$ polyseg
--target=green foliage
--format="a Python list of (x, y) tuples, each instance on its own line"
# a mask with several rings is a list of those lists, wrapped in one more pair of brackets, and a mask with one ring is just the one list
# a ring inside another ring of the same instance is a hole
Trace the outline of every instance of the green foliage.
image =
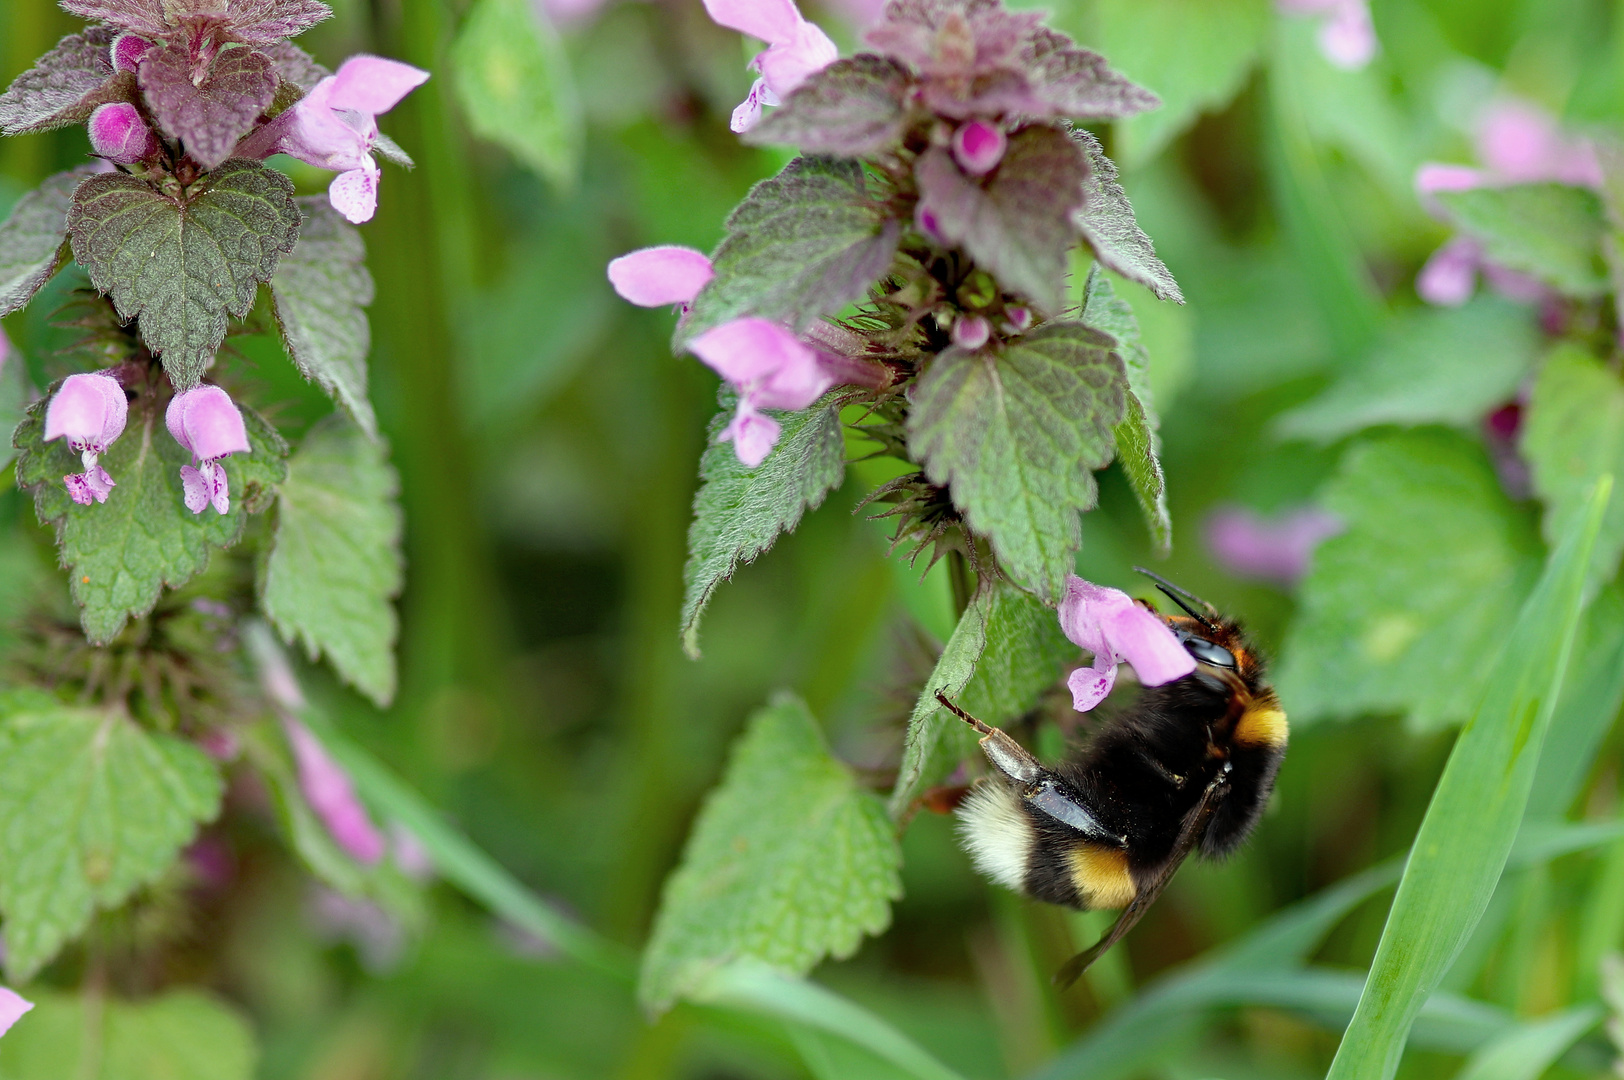
[(797, 146), (804, 153), (850, 158), (872, 156), (888, 150), (902, 139), (909, 118), (903, 96), (907, 88), (907, 75), (894, 61), (870, 54), (841, 59), (814, 74), (743, 138), (748, 142), (765, 145), (788, 144)]
[(1097, 139), (1084, 128), (1072, 132), (1072, 139), (1081, 145), (1088, 164), (1088, 178), (1084, 187), (1085, 200), (1080, 211), (1074, 215), (1074, 224), (1101, 264), (1116, 273), (1151, 290), (1158, 299), (1184, 303), (1183, 295), (1172, 275), (1156, 254), (1154, 244), (1138, 225), (1131, 203), (1119, 181), (1116, 165), (1105, 155)]
[(1430, 730), (1466, 721), (1493, 671), (1489, 663), (1535, 575), (1539, 549), (1532, 524), (1504, 493), (1481, 450), (1463, 437), (1435, 429), (1376, 436), (1351, 448), (1322, 497), (1323, 506), (1344, 519), (1348, 531), (1323, 543), (1301, 588), (1301, 610), (1284, 645), (1277, 686), (1295, 721), (1385, 713), (1405, 714), (1415, 729)]
[(901, 895), (898, 840), (878, 798), (858, 788), (849, 770), (829, 753), (815, 719), (801, 702), (786, 695), (755, 715), (735, 747), (725, 776), (702, 808), (678, 868), (669, 879), (642, 966), (638, 995), (649, 1008), (663, 1009), (692, 992), (720, 965), (750, 958), (791, 974), (803, 974), (826, 955), (850, 956), (865, 934), (877, 933), (890, 923), (890, 903)]
[(1486, 257), (1507, 268), (1526, 273), (1564, 293), (1577, 296), (1598, 296), (1608, 288), (1600, 247), (1606, 227), (1600, 197), (1587, 189), (1556, 184), (1528, 184), (1505, 187), (1483, 187), (1434, 195), (1461, 230), (1482, 243)]
[(999, 349), (949, 350), (935, 359), (916, 385), (908, 426), (909, 445), (933, 483), (951, 486), (953, 500), (972, 527), (990, 539), (1001, 565), (1046, 597), (1058, 597), (1082, 540), (1078, 513), (1093, 508), (1098, 493), (1091, 470), (1103, 468), (1114, 455), (1113, 429), (1125, 417), (1127, 380), (1123, 363), (1110, 337), (1077, 322), (1051, 322)]
[(290, 179), (251, 160), (234, 159), (201, 179), (181, 197), (174, 197), (131, 175), (117, 172), (90, 177), (77, 189), (67, 218), (74, 256), (100, 292), (109, 294), (123, 319), (139, 318), (143, 340), (161, 359), (178, 392), (195, 387), (224, 337), (228, 314), (242, 317), (252, 305), (258, 284), (272, 279), (280, 256), (294, 249), (301, 220)]
[(198, 72), (195, 55), (186, 40), (178, 39), (149, 53), (139, 64), (139, 79), (143, 98), (163, 134), (181, 141), (186, 152), (209, 170), (219, 167), (272, 101), (279, 81), (269, 57), (249, 47), (221, 51), (203, 72)]
[(86, 120), (97, 105), (114, 100), (125, 100), (133, 96), (135, 78), (127, 73), (115, 77), (107, 51), (114, 35), (106, 27), (91, 27), (81, 33), (68, 35), (37, 60), (34, 67), (18, 76), (0, 98), (0, 134), (13, 135), (44, 131)]
[(12, 351), (0, 359), (0, 469), (4, 469), (16, 455), (11, 443), (10, 436), (22, 420), (31, 393), (24, 358), (17, 351)]
[(582, 136), (580, 110), (564, 52), (553, 28), (525, 0), (476, 0), (451, 48), (451, 63), (462, 106), (474, 131), (508, 149), (521, 161), (560, 188), (573, 184), (577, 173)]
[(374, 299), (374, 282), (365, 265), (365, 249), (359, 231), (344, 220), (324, 195), (297, 199), (302, 218), (298, 242), (292, 252), (281, 260), (270, 283), (277, 320), (289, 355), (306, 378), (314, 381), (348, 412), (370, 438), (378, 436), (376, 419), (367, 394), (367, 356), (371, 344), (370, 328), (364, 309)]
[(166, 870), (199, 826), (218, 814), (223, 785), (217, 767), (200, 749), (169, 735), (149, 733), (116, 712), (35, 704), (0, 715), (0, 910), (6, 919), (6, 972), (13, 981), (26, 982), (86, 925), (95, 909), (111, 909)]
[(854, 161), (822, 157), (799, 157), (789, 163), (780, 174), (756, 184), (726, 222), (726, 236), (713, 257), (715, 277), (701, 291), (675, 334), (678, 347), (706, 330), (739, 317), (755, 316), (788, 323), (797, 330), (865, 296), (870, 285), (889, 269), (901, 234), (896, 221), (885, 218), (871, 196), (861, 166)]
[(1538, 1020), (1519, 1024), (1477, 1050), (1455, 1080), (1538, 1080), (1575, 1041), (1599, 1021), (1602, 1009), (1594, 1005), (1580, 1005)]
[(18, 201), (10, 215), (0, 227), (0, 317), (20, 310), (46, 283), (56, 271), (67, 234), (66, 219), (72, 193), (88, 173), (82, 169), (55, 175)]
[(281, 486), (274, 542), (261, 571), (259, 587), (263, 608), (285, 640), (302, 642), (312, 660), (324, 654), (339, 674), (383, 707), (393, 698), (396, 682), (394, 647), (398, 622), (391, 602), (402, 586), (401, 515), (395, 501), (400, 486), (382, 447), (337, 413), (311, 429), (299, 451), (288, 461), (286, 482)]
[(212, 995), (182, 989), (139, 1001), (123, 1001), (92, 992), (77, 997), (55, 992), (31, 994), (36, 1006), (0, 1044), (0, 1075), (7, 1080), (229, 1080), (253, 1080), (259, 1054), (248, 1021)]
[(62, 440), (42, 442), (46, 398), (32, 406), (16, 433), (18, 484), (32, 490), (39, 521), (55, 525), (61, 563), (68, 570), (71, 593), (80, 613), (85, 634), (93, 643), (104, 644), (117, 635), (130, 617), (140, 617), (152, 609), (163, 588), (179, 587), (206, 567), (211, 547), (230, 547), (241, 537), (248, 515), (265, 509), (286, 474), (286, 445), (274, 428), (250, 409), (240, 406), (252, 450), (223, 459), (231, 496), (230, 513), (220, 516), (211, 507), (196, 515), (185, 507), (179, 470), (193, 459), (166, 431), (162, 414), (165, 403), (148, 391), (130, 403), (126, 431), (99, 460), (116, 484), (105, 504), (76, 505), (68, 495), (61, 477), (81, 470), (79, 459)]
[(1393, 1077), (1420, 1006), (1444, 975), (1484, 913), (1517, 836), (1545, 736), (1560, 693), (1582, 611), (1582, 594), (1592, 552), (1613, 487), (1610, 474), (1593, 486), (1582, 515), (1576, 516), (1496, 656), (1484, 696), (1456, 741), (1415, 840), (1359, 1004), (1328, 1074), (1328, 1079)]
[(734, 411), (731, 393), (722, 395), (722, 411), (713, 419), (700, 468), (701, 487), (694, 497), (693, 518), (688, 531), (688, 559), (684, 569), (685, 591), (681, 627), (684, 648), (691, 657), (699, 656), (698, 624), (709, 601), (720, 584), (772, 546), (780, 533), (794, 530), (807, 510), (816, 508), (844, 479), (845, 463), (838, 392), (832, 392), (804, 411), (770, 414), (783, 425), (779, 441), (762, 464), (750, 469), (739, 461), (731, 443), (716, 441)]

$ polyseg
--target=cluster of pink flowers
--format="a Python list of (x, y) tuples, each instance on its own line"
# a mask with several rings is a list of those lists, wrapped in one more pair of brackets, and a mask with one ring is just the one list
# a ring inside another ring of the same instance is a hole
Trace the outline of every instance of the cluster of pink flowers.
[(1122, 591), (1088, 582), (1070, 574), (1058, 611), (1061, 628), (1070, 641), (1093, 654), (1092, 665), (1074, 670), (1068, 680), (1076, 712), (1090, 711), (1111, 692), (1119, 663), (1130, 663), (1143, 686), (1159, 686), (1193, 673), (1197, 663), (1161, 618)]
[[(71, 499), (81, 505), (106, 502), (116, 482), (99, 463), (99, 457), (123, 434), (129, 409), (122, 385), (110, 371), (69, 375), (46, 406), (45, 441), (65, 438), (72, 449), (80, 454), (84, 472), (65, 475), (63, 479)], [(166, 426), (176, 441), (193, 455), (193, 463), (180, 469), (185, 505), (196, 515), (210, 505), (222, 516), (230, 511), (228, 481), (220, 462), (232, 453), (250, 451), (242, 415), (225, 391), (214, 385), (202, 385), (172, 398), (166, 414)]]
[(1356, 70), (1367, 66), (1374, 58), (1379, 48), (1368, 0), (1277, 0), (1277, 8), (1285, 14), (1317, 17), (1321, 20), (1317, 36), (1320, 51), (1330, 63), (1347, 70)]

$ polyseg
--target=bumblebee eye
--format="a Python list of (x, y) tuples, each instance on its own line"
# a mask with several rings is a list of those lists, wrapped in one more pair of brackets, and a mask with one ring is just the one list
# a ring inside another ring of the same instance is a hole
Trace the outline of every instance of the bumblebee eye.
[(1205, 639), (1191, 636), (1186, 638), (1184, 642), (1185, 647), (1196, 660), (1211, 666), (1232, 669), (1236, 667), (1235, 658), (1228, 650)]

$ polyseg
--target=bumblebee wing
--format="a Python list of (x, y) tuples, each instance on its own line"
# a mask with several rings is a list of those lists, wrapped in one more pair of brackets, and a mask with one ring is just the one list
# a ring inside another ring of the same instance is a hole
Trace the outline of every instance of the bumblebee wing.
[(1170, 855), (1151, 881), (1139, 890), (1097, 943), (1069, 959), (1056, 973), (1053, 982), (1062, 991), (1069, 987), (1102, 955), (1131, 930), (1159, 896), (1184, 860), (1198, 843), (1217, 808), (1228, 785), (1228, 769), (1208, 784), (1199, 803), (1187, 814)]

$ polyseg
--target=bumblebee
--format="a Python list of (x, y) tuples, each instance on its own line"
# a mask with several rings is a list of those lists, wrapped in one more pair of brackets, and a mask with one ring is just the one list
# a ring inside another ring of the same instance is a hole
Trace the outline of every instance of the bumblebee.
[(1126, 712), (1097, 733), (1071, 757), (1050, 769), (1002, 731), (973, 718), (938, 693), (938, 701), (983, 735), (979, 743), (996, 773), (970, 790), (958, 809), (960, 838), (979, 870), (996, 882), (1035, 899), (1079, 909), (1121, 909), (1121, 914), (1095, 945), (1072, 958), (1054, 978), (1066, 988), (1138, 921), (1194, 848), (1207, 858), (1221, 858), (1241, 846), (1263, 812), (1286, 748), (1287, 719), (1265, 677), (1264, 663), (1235, 621), (1159, 576), (1141, 569), (1186, 614), (1158, 615), (1198, 663), (1194, 672), (1165, 685), (1145, 688)]

